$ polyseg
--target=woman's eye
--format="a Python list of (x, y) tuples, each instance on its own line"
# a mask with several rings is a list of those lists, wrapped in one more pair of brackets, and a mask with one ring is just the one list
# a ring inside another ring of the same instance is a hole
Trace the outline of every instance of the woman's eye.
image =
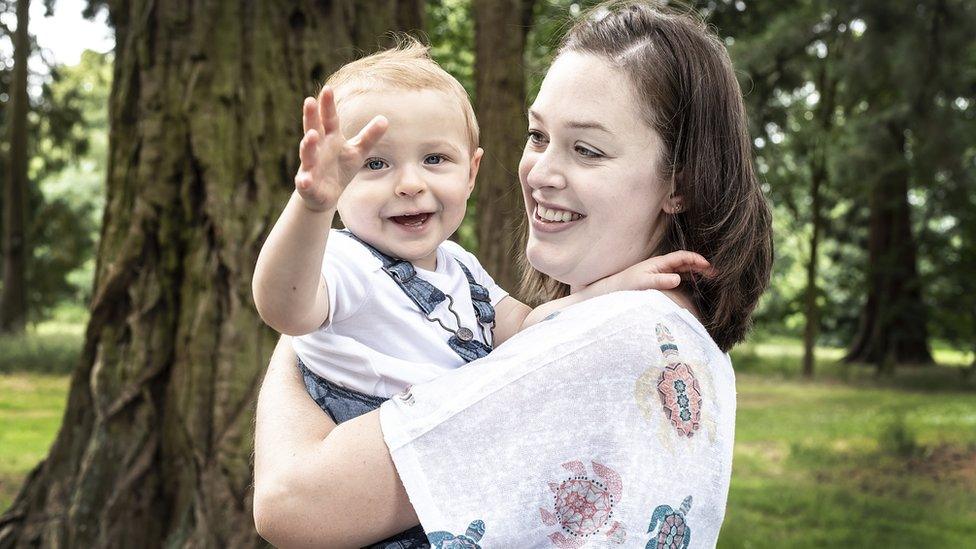
[(599, 158), (603, 157), (603, 154), (596, 151), (583, 146), (577, 145), (574, 150), (581, 156), (588, 158)]
[(529, 130), (527, 137), (528, 141), (534, 146), (540, 146), (545, 145), (546, 141), (545, 136), (540, 132), (536, 130)]
[(424, 157), (424, 164), (429, 165), (438, 165), (442, 163), (446, 160), (445, 156), (440, 154), (432, 154)]
[(372, 158), (366, 161), (364, 165), (367, 169), (374, 171), (381, 170), (389, 166), (386, 162), (380, 159)]

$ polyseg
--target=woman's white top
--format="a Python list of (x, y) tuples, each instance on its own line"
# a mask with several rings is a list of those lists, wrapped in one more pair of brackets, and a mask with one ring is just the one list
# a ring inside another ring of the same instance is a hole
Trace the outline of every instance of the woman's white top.
[[(447, 343), (452, 333), (429, 319), (382, 268), (382, 262), (360, 243), (344, 232), (333, 230), (328, 240), (322, 271), (329, 292), (330, 306), (329, 317), (322, 327), (309, 334), (293, 338), (294, 349), (305, 365), (317, 375), (352, 390), (376, 396), (389, 397), (411, 385), (433, 379), (466, 363)], [(438, 245), (436, 270), (416, 269), (418, 275), (452, 298), (453, 306), (446, 300), (437, 305), (431, 315), (450, 329), (457, 329), (459, 324), (470, 329), (479, 341), (488, 342), (490, 327), (481, 326), (475, 317), (468, 280), (457, 261), (463, 262), (476, 281), (488, 290), (492, 307), (509, 294), (496, 284), (473, 255), (454, 242), (446, 241)]]
[(395, 466), (433, 547), (472, 541), (483, 547), (714, 547), (724, 516), (731, 472), (736, 399), (734, 376), (728, 354), (722, 353), (696, 318), (658, 291), (613, 293), (569, 307), (555, 317), (518, 334), (487, 357), (396, 396), (381, 406), (381, 423)]

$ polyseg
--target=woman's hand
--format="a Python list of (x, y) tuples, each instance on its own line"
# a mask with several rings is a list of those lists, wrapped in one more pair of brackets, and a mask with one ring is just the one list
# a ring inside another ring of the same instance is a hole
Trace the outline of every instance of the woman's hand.
[(307, 97), (303, 105), (303, 126), (305, 134), (301, 142), (299, 151), (301, 166), (295, 178), (296, 189), (308, 209), (315, 211), (327, 211), (335, 208), (340, 195), (361, 167), (368, 153), (384, 134), (387, 127), (387, 120), (381, 116), (376, 116), (353, 138), (348, 140), (343, 136), (334, 99), (334, 91), (328, 85), (322, 89), (318, 99)]

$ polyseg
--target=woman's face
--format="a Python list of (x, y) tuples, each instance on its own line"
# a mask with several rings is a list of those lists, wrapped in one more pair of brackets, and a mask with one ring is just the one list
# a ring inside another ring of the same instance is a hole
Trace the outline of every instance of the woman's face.
[(547, 73), (538, 96), (529, 111), (529, 136), (518, 168), (529, 224), (527, 258), (535, 269), (569, 285), (575, 291), (602, 278), (619, 272), (649, 257), (662, 232), (662, 210), (669, 191), (659, 177), (660, 138), (642, 119), (636, 95), (627, 74), (597, 56), (566, 51), (557, 58)]

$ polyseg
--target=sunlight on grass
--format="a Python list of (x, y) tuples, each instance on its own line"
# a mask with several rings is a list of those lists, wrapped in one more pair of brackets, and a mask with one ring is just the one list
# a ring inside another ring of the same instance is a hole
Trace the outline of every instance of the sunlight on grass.
[(64, 410), (68, 386), (68, 377), (31, 374), (0, 374), (0, 510), (6, 509), (12, 501), (23, 478), (45, 455), (59, 428)]

